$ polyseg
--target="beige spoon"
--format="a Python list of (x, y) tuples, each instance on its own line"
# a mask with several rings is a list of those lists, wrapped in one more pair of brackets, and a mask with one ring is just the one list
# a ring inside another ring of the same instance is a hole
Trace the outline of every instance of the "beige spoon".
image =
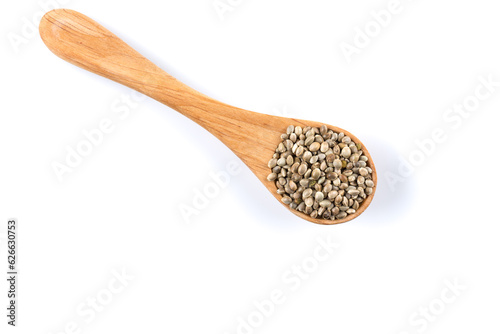
[[(174, 109), (199, 124), (219, 139), (237, 155), (251, 170), (279, 202), (283, 204), (275, 183), (267, 180), (270, 170), (267, 164), (281, 141), (280, 136), (289, 125), (320, 127), (323, 123), (267, 115), (236, 108), (215, 100), (200, 93), (178, 81), (151, 62), (109, 31), (91, 19), (76, 11), (64, 9), (49, 11), (42, 19), (39, 28), (41, 37), (48, 48), (59, 57), (73, 64), (136, 90)], [(290, 210), (299, 217), (318, 224), (333, 224), (342, 223), (356, 218), (368, 207), (374, 195), (375, 191), (362, 202), (357, 212), (339, 220), (314, 219), (307, 215), (295, 210)], [(372, 177), (376, 187), (377, 175), (373, 162), (365, 146), (352, 134), (338, 127), (328, 126), (332, 130), (345, 133), (354, 141), (361, 144), (364, 154), (369, 158), (368, 165), (373, 171)]]

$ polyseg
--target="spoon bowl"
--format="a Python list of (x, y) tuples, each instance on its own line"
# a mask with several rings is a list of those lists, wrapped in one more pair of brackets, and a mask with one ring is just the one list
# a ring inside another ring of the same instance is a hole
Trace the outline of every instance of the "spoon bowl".
[(329, 225), (346, 222), (359, 216), (369, 205), (373, 198), (377, 182), (377, 174), (371, 157), (362, 142), (348, 131), (329, 125), (328, 128), (338, 133), (342, 132), (351, 137), (354, 142), (359, 143), (368, 160), (367, 165), (373, 170), (372, 178), (375, 185), (373, 193), (366, 198), (355, 213), (338, 220), (315, 219), (296, 210), (291, 209), (282, 202), (275, 183), (267, 180), (270, 170), (268, 164), (281, 140), (280, 135), (285, 133), (288, 125), (320, 127), (323, 123), (268, 115), (249, 111), (231, 106), (208, 97), (180, 82), (158, 67), (112, 33), (96, 22), (81, 13), (66, 9), (57, 9), (44, 14), (39, 27), (41, 38), (49, 49), (57, 56), (75, 65), (134, 89), (174, 109), (200, 125), (219, 139), (237, 155), (250, 169), (279, 202), (296, 215), (313, 223)]

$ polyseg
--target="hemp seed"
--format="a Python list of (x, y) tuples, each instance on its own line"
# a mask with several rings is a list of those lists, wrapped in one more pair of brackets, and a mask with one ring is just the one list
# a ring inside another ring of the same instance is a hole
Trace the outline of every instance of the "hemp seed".
[(280, 137), (282, 141), (278, 145), (268, 164), (271, 172), (267, 177), (268, 181), (276, 185), (278, 194), (282, 196), (281, 201), (292, 209), (301, 212), (313, 218), (329, 220), (339, 220), (356, 213), (364, 200), (374, 192), (375, 184), (372, 178), (373, 171), (367, 164), (369, 159), (363, 152), (361, 144), (353, 142), (352, 138), (342, 133), (337, 133), (324, 125), (320, 127), (305, 127), (289, 125)]

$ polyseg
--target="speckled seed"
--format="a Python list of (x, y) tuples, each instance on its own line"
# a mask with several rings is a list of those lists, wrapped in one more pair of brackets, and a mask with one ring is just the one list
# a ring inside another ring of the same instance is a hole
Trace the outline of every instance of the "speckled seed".
[(371, 195), (373, 192), (373, 188), (371, 187), (367, 187), (365, 190), (366, 195)]
[(295, 130), (293, 125), (289, 125), (287, 128), (286, 133), (289, 135), (295, 131), (293, 130)]
[(311, 197), (309, 197), (305, 199), (304, 202), (306, 206), (311, 207), (312, 207), (314, 203), (314, 199)]
[(273, 168), (277, 165), (277, 160), (273, 158), (274, 159), (271, 159), (268, 163), (268, 167), (272, 169)]
[(364, 168), (360, 168), (359, 170), (359, 174), (362, 176), (366, 176), (368, 175), (368, 171), (367, 169), (363, 167)]
[(359, 176), (357, 179), (357, 183), (361, 185), (362, 184), (364, 184), (365, 180), (366, 179), (362, 176)]
[(300, 186), (305, 187), (307, 187), (309, 184), (309, 180), (305, 179), (303, 179), (299, 181)]
[(332, 180), (334, 180), (338, 178), (338, 174), (334, 172), (330, 172), (326, 174), (327, 179)]
[(306, 173), (307, 169), (307, 164), (303, 163), (299, 166), (298, 170), (298, 174), (300, 175), (304, 175)]
[(292, 200), (289, 196), (283, 196), (285, 197), (281, 197), (283, 198), (281, 199), (283, 203), (288, 205), (289, 204), (293, 201)]
[(320, 151), (324, 153), (328, 151), (329, 147), (328, 143), (327, 142), (323, 142), (320, 147)]
[(323, 135), (327, 133), (328, 131), (328, 130), (327, 126), (323, 124), (322, 126), (321, 124), (320, 130), (320, 134)]
[(304, 198), (304, 199), (312, 196), (312, 194), (313, 190), (311, 188), (307, 188), (302, 194), (302, 198)]
[(357, 211), (354, 209), (349, 209), (345, 212), (348, 214), (353, 214)]
[(354, 173), (353, 172), (352, 170), (346, 170), (341, 174), (344, 174), (346, 176), (350, 176)]
[(272, 173), (268, 175), (267, 178), (268, 181), (272, 181), (276, 180), (278, 176), (277, 175), (276, 173)]
[(304, 142), (304, 145), (307, 146), (311, 145), (314, 141), (314, 137), (312, 136), (308, 137), (307, 136)]
[(348, 194), (352, 196), (357, 196), (359, 195), (359, 191), (357, 190), (350, 190), (349, 189)]
[(325, 207), (320, 207), (318, 210), (318, 216), (322, 216), (326, 209)]
[(340, 204), (342, 202), (343, 198), (343, 196), (339, 194), (335, 199), (335, 204)]
[(317, 168), (313, 170), (311, 175), (312, 179), (317, 180), (321, 175), (321, 170)]
[(346, 217), (347, 215), (347, 213), (345, 212), (341, 212), (337, 215), (336, 216), (337, 219), (342, 219)]
[(304, 175), (304, 178), (309, 178), (311, 174), (312, 170), (311, 172), (311, 169), (308, 169)]
[(312, 143), (309, 147), (309, 148), (311, 152), (317, 152), (320, 148), (321, 144), (317, 142)]
[(312, 158), (312, 153), (310, 151), (306, 151), (303, 155), (303, 160), (308, 161)]
[(323, 193), (318, 191), (319, 192), (316, 192), (315, 196), (315, 200), (319, 202), (323, 201), (324, 199), (324, 195)]
[(339, 169), (342, 167), (342, 163), (340, 159), (335, 159), (333, 162), (333, 167)]
[(303, 146), (299, 146), (296, 151), (295, 153), (298, 157), (302, 156), (305, 151), (304, 147)]
[(292, 155), (289, 155), (286, 160), (286, 165), (290, 166), (294, 163), (294, 159)]
[(374, 182), (371, 180), (366, 180), (365, 183), (366, 186), (369, 187), (374, 187)]
[(344, 147), (342, 150), (341, 155), (345, 158), (349, 158), (351, 154), (351, 151), (349, 147)]

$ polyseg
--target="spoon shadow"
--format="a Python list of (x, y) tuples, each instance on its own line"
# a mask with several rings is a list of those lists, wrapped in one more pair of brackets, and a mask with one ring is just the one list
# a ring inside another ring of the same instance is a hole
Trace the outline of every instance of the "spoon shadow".
[(370, 137), (365, 140), (366, 144), (370, 149), (371, 154), (377, 167), (379, 178), (376, 195), (374, 197), (373, 202), (359, 221), (362, 225), (384, 225), (397, 223), (401, 223), (403, 218), (407, 215), (413, 203), (416, 193), (416, 185), (414, 176), (401, 176), (398, 170), (401, 162), (401, 154), (389, 143), (377, 137)]

